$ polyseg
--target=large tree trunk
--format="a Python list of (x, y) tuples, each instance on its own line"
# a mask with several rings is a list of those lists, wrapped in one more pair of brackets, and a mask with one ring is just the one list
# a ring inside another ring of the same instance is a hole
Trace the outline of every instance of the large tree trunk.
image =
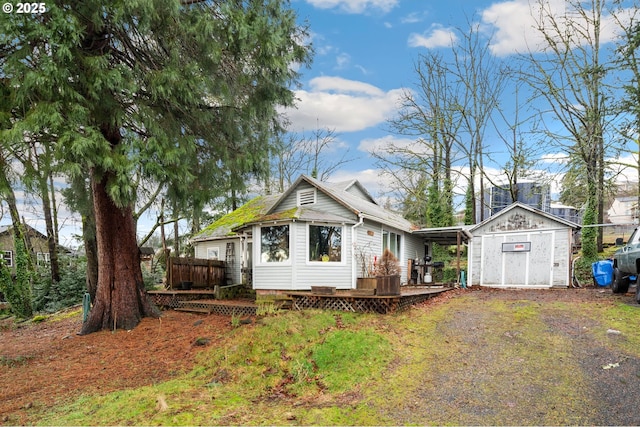
[(143, 317), (159, 317), (160, 313), (151, 303), (144, 289), (140, 260), (140, 255), (137, 243), (135, 224), (131, 207), (120, 208), (114, 204), (107, 192), (108, 172), (99, 180), (93, 179), (92, 183), (99, 263), (98, 272), (98, 283), (95, 302), (87, 320), (82, 327), (81, 334), (86, 334), (104, 329), (133, 329)]

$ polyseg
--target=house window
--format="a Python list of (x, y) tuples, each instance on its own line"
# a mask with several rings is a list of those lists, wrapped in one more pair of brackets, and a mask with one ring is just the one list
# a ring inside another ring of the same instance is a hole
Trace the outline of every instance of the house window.
[(6, 266), (9, 267), (13, 267), (13, 251), (2, 251), (3, 260)]
[(289, 261), (290, 235), (289, 225), (280, 225), (278, 226), (273, 226), (261, 227), (261, 261), (267, 263), (273, 263)]
[(390, 231), (384, 230), (383, 233), (383, 251), (388, 248), (392, 252), (396, 258), (400, 259), (401, 241), (401, 235)]
[(342, 261), (342, 226), (327, 226), (309, 225), (308, 229), (309, 241), (309, 261), (338, 262)]
[(299, 190), (297, 193), (297, 206), (311, 205), (316, 203), (316, 189), (308, 189), (306, 190)]
[(36, 255), (37, 265), (41, 266), (42, 265), (46, 265), (50, 264), (50, 253), (38, 252), (37, 253)]
[(209, 247), (211, 248), (207, 248), (207, 259), (215, 260), (219, 260), (219, 254), (220, 250), (219, 247)]

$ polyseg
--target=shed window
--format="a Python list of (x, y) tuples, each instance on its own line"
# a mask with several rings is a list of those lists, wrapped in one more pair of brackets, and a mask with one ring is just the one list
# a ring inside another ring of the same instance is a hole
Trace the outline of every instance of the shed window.
[(308, 229), (309, 237), (309, 261), (338, 262), (342, 261), (342, 226), (327, 226), (309, 225)]
[(6, 266), (9, 267), (13, 267), (13, 251), (2, 251), (3, 260)]
[(270, 263), (284, 262), (289, 260), (290, 246), (290, 234), (289, 225), (279, 225), (277, 226), (271, 226), (261, 227), (261, 262)]
[(316, 190), (314, 189), (308, 189), (306, 190), (299, 190), (297, 193), (297, 201), (298, 206), (311, 205), (316, 203)]

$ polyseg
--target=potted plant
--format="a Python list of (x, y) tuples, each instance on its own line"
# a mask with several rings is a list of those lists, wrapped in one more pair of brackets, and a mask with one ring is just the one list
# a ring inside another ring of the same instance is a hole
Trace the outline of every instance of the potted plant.
[(374, 290), (376, 289), (377, 281), (375, 275), (375, 258), (369, 250), (369, 244), (363, 247), (354, 245), (354, 254), (360, 271), (357, 278), (356, 289), (369, 289)]
[(376, 295), (400, 295), (400, 278), (401, 270), (399, 261), (395, 255), (387, 248), (384, 252), (381, 259), (375, 264), (376, 284)]

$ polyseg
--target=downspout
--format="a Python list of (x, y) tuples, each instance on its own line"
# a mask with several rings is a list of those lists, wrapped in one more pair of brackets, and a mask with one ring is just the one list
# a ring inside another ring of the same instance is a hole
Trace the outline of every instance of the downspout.
[(352, 237), (352, 248), (351, 253), (353, 261), (352, 266), (352, 284), (351, 289), (355, 289), (357, 281), (357, 260), (354, 253), (356, 242), (356, 237), (357, 233), (356, 228), (362, 226), (364, 221), (362, 214), (358, 212), (359, 221), (351, 227)]

